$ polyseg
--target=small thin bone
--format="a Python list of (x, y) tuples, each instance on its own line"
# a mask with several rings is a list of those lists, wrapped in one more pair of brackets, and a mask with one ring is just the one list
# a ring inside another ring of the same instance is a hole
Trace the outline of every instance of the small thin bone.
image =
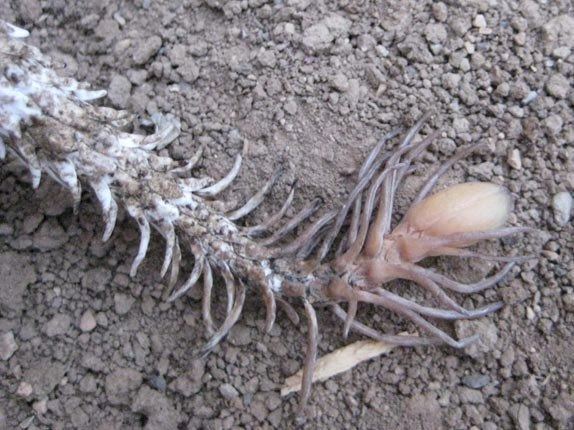
[(320, 199), (314, 199), (309, 205), (305, 207), (292, 218), (281, 228), (274, 233), (274, 234), (260, 242), (262, 246), (268, 246), (276, 242), (294, 229), (302, 222), (309, 217), (318, 210), (320, 205), (321, 201)]
[(195, 153), (184, 166), (178, 167), (171, 170), (170, 173), (174, 175), (182, 175), (186, 174), (190, 171), (197, 165), (201, 158), (203, 154), (205, 148), (205, 144), (202, 144), (199, 148)]
[[(351, 325), (352, 330), (373, 340), (390, 344), (390, 345), (408, 347), (423, 346), (436, 345), (442, 343), (441, 339), (436, 338), (411, 335), (395, 335), (383, 334), (357, 321), (353, 321)], [(346, 321), (347, 315), (345, 311), (338, 305), (334, 304), (331, 308), (335, 315), (341, 320)]]
[(227, 295), (227, 303), (226, 316), (229, 316), (232, 310), (235, 299), (235, 281), (232, 274), (230, 269), (226, 262), (221, 263), (222, 270), (222, 274), (224, 278)]
[(139, 266), (145, 257), (149, 245), (150, 237), (150, 226), (148, 221), (143, 211), (135, 206), (127, 206), (128, 213), (135, 219), (139, 226), (140, 230), (140, 242), (137, 254), (132, 263), (130, 271), (130, 276), (135, 278)]
[[(366, 340), (361, 340), (338, 349), (318, 359), (315, 366), (312, 382), (320, 381), (324, 381), (332, 377), (350, 370), (363, 362), (391, 352), (395, 345), (380, 341)], [(283, 397), (291, 393), (301, 390), (301, 386), (303, 371), (299, 371), (286, 379), (281, 391), (281, 396)]]
[(176, 235), (175, 242), (173, 248), (173, 255), (171, 263), (171, 268), (170, 279), (168, 285), (168, 289), (171, 290), (175, 285), (177, 281), (179, 273), (181, 260), (182, 254), (181, 256), (181, 251), (178, 239)]
[(180, 297), (193, 287), (197, 282), (202, 273), (205, 259), (204, 255), (197, 250), (192, 250), (194, 254), (195, 260), (194, 266), (192, 271), (187, 281), (175, 292), (168, 298), (168, 302), (171, 302), (175, 300)]
[(304, 301), (304, 307), (307, 319), (307, 349), (301, 380), (300, 408), (304, 411), (310, 396), (312, 384), (316, 366), (318, 345), (318, 325), (315, 311), (313, 307), (306, 298)]
[(291, 322), (296, 326), (298, 326), (300, 322), (300, 320), (299, 316), (293, 306), (288, 302), (282, 298), (280, 297), (276, 297), (276, 300), (284, 311)]
[(266, 317), (265, 332), (268, 333), (272, 330), (276, 317), (276, 304), (275, 295), (268, 284), (264, 283), (261, 287), (263, 300), (266, 307)]
[(245, 286), (242, 281), (238, 281), (237, 286), (237, 297), (235, 302), (231, 311), (221, 326), (201, 350), (203, 356), (212, 350), (229, 332), (238, 320), (241, 314), (241, 313), (245, 299)]
[(149, 151), (154, 150), (161, 150), (178, 137), (180, 133), (180, 121), (174, 116), (169, 114), (167, 115), (156, 114), (151, 115), (151, 119), (155, 126), (155, 130), (154, 134), (144, 137), (141, 143), (141, 148)]
[(265, 220), (265, 221), (258, 225), (251, 227), (247, 228), (244, 230), (247, 235), (251, 237), (254, 237), (267, 231), (282, 218), (290, 206), (293, 200), (295, 191), (295, 182), (291, 187), (290, 191), (283, 205), (279, 211)]
[(173, 254), (176, 241), (176, 236), (175, 229), (172, 223), (168, 222), (162, 226), (161, 232), (166, 241), (166, 243), (164, 259), (160, 273), (160, 277), (163, 278), (167, 272), (173, 257)]
[(353, 322), (355, 319), (358, 307), (358, 301), (355, 296), (351, 298), (353, 299), (349, 301), (347, 316), (344, 323), (343, 335), (344, 339), (347, 339), (350, 330)]
[(474, 319), (482, 317), (497, 311), (503, 307), (503, 302), (497, 302), (475, 310), (467, 310), (464, 314), (454, 311), (429, 307), (423, 306), (410, 300), (404, 298), (382, 288), (376, 288), (374, 291), (385, 300), (389, 300), (399, 305), (425, 316), (438, 319), (449, 320)]
[(114, 199), (106, 179), (100, 177), (100, 180), (91, 182), (90, 184), (100, 204), (103, 214), (103, 218), (105, 223), (105, 227), (102, 239), (105, 243), (111, 236), (115, 227), (117, 217), (118, 207)]
[(425, 268), (420, 268), (424, 276), (426, 276), (445, 288), (459, 293), (468, 294), (480, 292), (495, 285), (505, 277), (515, 265), (515, 262), (509, 262), (502, 269), (492, 276), (473, 284), (465, 284), (457, 282), (441, 274), (437, 273)]
[(75, 214), (77, 214), (81, 199), (82, 189), (80, 181), (78, 179), (76, 170), (74, 164), (66, 160), (61, 161), (52, 161), (50, 164), (46, 163), (45, 167), (49, 175), (65, 188), (71, 192), (73, 199), (73, 210)]
[(308, 227), (295, 239), (290, 243), (284, 246), (279, 246), (271, 250), (270, 253), (276, 258), (294, 253), (307, 245), (313, 241), (315, 237), (321, 230), (325, 226), (331, 222), (336, 216), (337, 212), (333, 210), (325, 214)]
[(274, 184), (282, 174), (283, 170), (282, 168), (278, 168), (271, 177), (258, 192), (247, 201), (245, 205), (225, 215), (227, 218), (233, 221), (237, 220), (249, 214), (260, 205), (263, 201), (265, 196), (269, 191)]
[(391, 301), (386, 300), (374, 294), (363, 291), (358, 291), (357, 296), (360, 301), (382, 306), (410, 320), (417, 325), (453, 348), (462, 349), (479, 339), (479, 335), (477, 334), (457, 341), (446, 333), (426, 320), (415, 312), (403, 306)]
[(211, 313), (211, 306), (212, 294), (213, 280), (212, 271), (210, 265), (208, 261), (206, 261), (204, 266), (203, 281), (202, 313), (203, 318), (207, 333), (211, 336), (214, 332), (214, 324)]
[(201, 190), (196, 191), (196, 194), (202, 197), (213, 197), (223, 191), (229, 186), (239, 173), (242, 161), (242, 157), (239, 153), (235, 159), (234, 164), (232, 168), (226, 176), (219, 181), (212, 185), (208, 187)]

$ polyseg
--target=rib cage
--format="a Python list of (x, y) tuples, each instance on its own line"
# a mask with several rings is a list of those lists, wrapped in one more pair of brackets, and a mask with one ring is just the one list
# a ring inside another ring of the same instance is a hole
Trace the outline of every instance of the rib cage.
[[(372, 338), (404, 346), (444, 343), (460, 349), (476, 340), (475, 336), (457, 341), (428, 321), (424, 317), (447, 320), (481, 317), (500, 309), (502, 302), (471, 311), (463, 308), (447, 295), (444, 289), (464, 293), (474, 293), (496, 285), (523, 257), (486, 256), (457, 248), (467, 241), (497, 238), (528, 231), (519, 227), (441, 237), (441, 255), (484, 258), (508, 262), (498, 273), (474, 285), (464, 285), (417, 265), (416, 261), (383, 259), (382, 253), (395, 232), (391, 230), (394, 196), (402, 179), (411, 172), (411, 164), (436, 137), (436, 132), (415, 143), (415, 137), (427, 119), (426, 114), (408, 131), (393, 151), (383, 154), (383, 149), (401, 130), (390, 131), (373, 149), (360, 168), (357, 184), (341, 209), (322, 214), (291, 241), (284, 239), (320, 209), (320, 200), (313, 201), (289, 220), (281, 222), (293, 199), (294, 184), (278, 212), (256, 227), (241, 227), (235, 222), (255, 210), (282, 173), (281, 166), (256, 194), (243, 205), (226, 213), (218, 213), (209, 202), (233, 182), (241, 167), (242, 157), (238, 154), (229, 173), (219, 180), (191, 177), (191, 171), (201, 156), (202, 149), (184, 166), (156, 153), (176, 139), (180, 131), (179, 120), (171, 115), (152, 115), (155, 132), (147, 136), (128, 133), (135, 118), (129, 113), (87, 103), (105, 95), (106, 91), (90, 91), (88, 85), (58, 75), (51, 69), (50, 61), (35, 48), (20, 41), (28, 32), (0, 21), (0, 57), (4, 65), (0, 79), (0, 159), (8, 152), (28, 168), (33, 188), (38, 188), (42, 174), (46, 173), (71, 192), (77, 212), (84, 186), (90, 188), (99, 203), (105, 225), (102, 240), (107, 241), (113, 233), (119, 208), (123, 207), (140, 228), (140, 243), (129, 273), (134, 277), (146, 254), (153, 228), (164, 238), (166, 246), (160, 276), (169, 276), (170, 300), (175, 300), (195, 288), (203, 288), (202, 313), (206, 330), (212, 336), (201, 351), (206, 354), (223, 339), (240, 317), (246, 295), (257, 290), (266, 307), (266, 330), (272, 330), (278, 303), (294, 321), (299, 318), (287, 299), (294, 298), (303, 304), (308, 326), (308, 343), (301, 398), (302, 406), (308, 401), (313, 369), (317, 353), (318, 329), (313, 303), (327, 303), (335, 316), (343, 321), (345, 337), (351, 329)], [(426, 337), (381, 334), (355, 320), (360, 302), (381, 306), (410, 320), (430, 335)], [(366, 273), (369, 266), (383, 262), (388, 279), (407, 279), (426, 289), (439, 300), (444, 309), (426, 307), (385, 290)], [(227, 293), (227, 315), (220, 327), (215, 327), (211, 314), (211, 302), (215, 276), (221, 277)], [(414, 200), (419, 203), (429, 194), (437, 180), (454, 163), (480, 146), (461, 150), (431, 175)], [(185, 279), (179, 280), (183, 246), (194, 256), (194, 267)], [(346, 311), (340, 306), (341, 302), (349, 304)]]

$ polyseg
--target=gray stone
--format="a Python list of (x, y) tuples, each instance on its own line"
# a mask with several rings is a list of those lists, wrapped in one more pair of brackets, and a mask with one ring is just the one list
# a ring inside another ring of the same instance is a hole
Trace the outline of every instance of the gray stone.
[(118, 368), (106, 376), (105, 381), (105, 390), (109, 402), (114, 405), (128, 405), (130, 402), (130, 398), (131, 392), (136, 390), (141, 386), (143, 379), (141, 373), (133, 369), (127, 368)]
[(0, 334), (0, 359), (4, 361), (9, 360), (19, 347), (16, 342), (12, 331), (8, 331), (8, 332)]
[(186, 58), (182, 65), (179, 66), (177, 70), (181, 76), (183, 80), (189, 83), (193, 83), (199, 78), (200, 74), (200, 69), (194, 60), (190, 58)]
[(136, 48), (133, 53), (133, 60), (135, 64), (140, 65), (146, 64), (154, 55), (158, 52), (162, 45), (162, 39), (158, 36), (153, 36), (141, 41)]
[(52, 337), (66, 334), (69, 329), (71, 325), (72, 320), (70, 316), (66, 314), (59, 313), (53, 316), (48, 322), (43, 325), (43, 330), (48, 337)]
[(470, 388), (475, 389), (479, 389), (489, 384), (490, 382), (490, 378), (488, 375), (474, 374), (469, 375), (465, 375), (462, 379), (463, 384)]
[(50, 251), (59, 248), (68, 241), (68, 236), (64, 229), (59, 224), (56, 219), (48, 219), (42, 223), (40, 228), (33, 236), (33, 244), (34, 248), (42, 252)]
[(426, 39), (429, 43), (441, 43), (445, 41), (447, 37), (447, 32), (445, 27), (443, 24), (431, 23), (426, 26), (424, 31), (424, 35)]
[(108, 97), (111, 103), (115, 106), (119, 108), (124, 109), (127, 107), (129, 98), (130, 97), (132, 85), (128, 78), (124, 76), (115, 74), (111, 79), (108, 91)]
[(97, 323), (94, 315), (92, 311), (88, 309), (83, 314), (80, 319), (79, 328), (84, 332), (89, 332), (93, 330), (97, 325)]
[(262, 50), (257, 54), (257, 59), (260, 64), (265, 67), (271, 67), (269, 68), (275, 67), (276, 63), (276, 58), (274, 52), (269, 50)]
[(40, 399), (47, 397), (62, 380), (66, 372), (66, 366), (59, 362), (53, 361), (49, 358), (43, 358), (33, 363), (24, 373), (22, 380), (30, 384), (33, 389), (33, 398)]
[(459, 390), (459, 398), (462, 403), (479, 404), (483, 404), (484, 400), (482, 393), (478, 390), (467, 388), (462, 386)]
[(112, 277), (111, 271), (109, 269), (102, 267), (91, 269), (85, 272), (81, 282), (83, 288), (89, 289), (96, 292), (102, 292), (108, 287)]
[(23, 296), (28, 285), (35, 283), (37, 279), (35, 270), (29, 259), (14, 252), (7, 252), (0, 255), (0, 309), (4, 309), (19, 312), (24, 308)]
[(523, 404), (518, 404), (510, 407), (509, 413), (513, 420), (518, 430), (530, 430), (530, 412), (528, 408)]
[(219, 390), (221, 394), (225, 399), (230, 400), (238, 397), (239, 393), (236, 388), (232, 385), (228, 383), (227, 383), (220, 385)]
[(333, 88), (340, 92), (344, 92), (348, 91), (349, 87), (349, 81), (346, 76), (342, 73), (338, 73), (330, 79), (330, 83)]
[(557, 224), (561, 226), (565, 226), (569, 222), (571, 214), (573, 202), (573, 199), (570, 193), (566, 192), (560, 192), (553, 196), (552, 202), (552, 206), (554, 213), (554, 217)]
[(327, 26), (323, 23), (318, 23), (309, 27), (304, 31), (302, 40), (302, 44), (308, 49), (312, 51), (319, 51), (327, 49), (330, 45), (334, 38), (333, 33), (332, 35)]
[(561, 99), (566, 98), (570, 89), (570, 84), (567, 78), (562, 75), (558, 73), (553, 75), (552, 75), (546, 83), (546, 91), (552, 96), (556, 98)]
[(114, 296), (114, 308), (116, 313), (120, 315), (126, 314), (131, 308), (135, 300), (133, 297), (122, 293), (116, 293)]

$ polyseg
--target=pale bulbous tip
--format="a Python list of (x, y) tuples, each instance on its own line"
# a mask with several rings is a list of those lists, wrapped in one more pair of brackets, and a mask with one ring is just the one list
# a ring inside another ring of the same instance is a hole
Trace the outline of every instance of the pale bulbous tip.
[(453, 234), (489, 231), (502, 227), (506, 222), (512, 209), (512, 200), (510, 194), (506, 188), (492, 183), (471, 182), (452, 186), (426, 198), (409, 209), (403, 220), (409, 230), (421, 232), (429, 236), (443, 236)]

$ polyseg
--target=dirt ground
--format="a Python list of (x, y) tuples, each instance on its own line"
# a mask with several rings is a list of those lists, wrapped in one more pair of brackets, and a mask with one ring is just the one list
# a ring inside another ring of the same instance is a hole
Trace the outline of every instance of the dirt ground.
[[(296, 417), (298, 397), (281, 398), (278, 391), (285, 378), (301, 368), (305, 342), (304, 329), (294, 326), (281, 311), (272, 334), (263, 334), (264, 310), (257, 295), (248, 298), (244, 316), (227, 340), (204, 360), (193, 358), (204, 340), (198, 294), (172, 304), (164, 302), (158, 274), (164, 243), (154, 235), (152, 250), (135, 280), (126, 275), (139, 241), (135, 224), (122, 220), (108, 244), (101, 243), (102, 224), (97, 206), (86, 196), (78, 216), (72, 214), (67, 195), (47, 179), (36, 193), (11, 169), (0, 169), (0, 429), (169, 429), (292, 428), (497, 429), (574, 429), (574, 292), (573, 227), (566, 193), (574, 194), (574, 8), (570, 1), (430, 1), (194, 0), (77, 1), (69, 0), (11, 0), (0, 3), (0, 16), (31, 31), (30, 42), (53, 56), (61, 72), (110, 91), (105, 104), (147, 115), (160, 110), (182, 117), (183, 134), (168, 151), (174, 159), (188, 159), (202, 143), (208, 148), (200, 171), (220, 178), (230, 167), (243, 139), (249, 143), (243, 170), (228, 198), (242, 200), (263, 183), (281, 159), (289, 160), (288, 172), (263, 207), (248, 222), (255, 222), (281, 204), (293, 179), (298, 178), (295, 208), (320, 195), (327, 207), (339, 205), (354, 183), (354, 172), (376, 140), (396, 125), (410, 126), (427, 109), (434, 114), (423, 134), (439, 128), (442, 136), (425, 153), (399, 195), (399, 213), (405, 210), (425, 175), (463, 144), (486, 143), (489, 149), (456, 165), (441, 184), (484, 179), (508, 186), (516, 200), (511, 223), (538, 228), (536, 234), (488, 244), (482, 248), (491, 253), (536, 253), (540, 257), (519, 267), (494, 290), (456, 299), (470, 309), (501, 298), (507, 304), (499, 313), (476, 321), (444, 326), (453, 333), (480, 332), (481, 344), (462, 352), (445, 347), (401, 349), (356, 367), (353, 371), (314, 386), (309, 417), (302, 423)], [(427, 263), (463, 282), (477, 281), (496, 268), (491, 263), (444, 258)], [(365, 306), (359, 309), (360, 320), (387, 333), (415, 329), (393, 314)], [(341, 325), (328, 312), (319, 312), (321, 355), (344, 345)], [(420, 290), (399, 283), (392, 288), (409, 297), (422, 298)], [(224, 298), (216, 314), (224, 315)]]

